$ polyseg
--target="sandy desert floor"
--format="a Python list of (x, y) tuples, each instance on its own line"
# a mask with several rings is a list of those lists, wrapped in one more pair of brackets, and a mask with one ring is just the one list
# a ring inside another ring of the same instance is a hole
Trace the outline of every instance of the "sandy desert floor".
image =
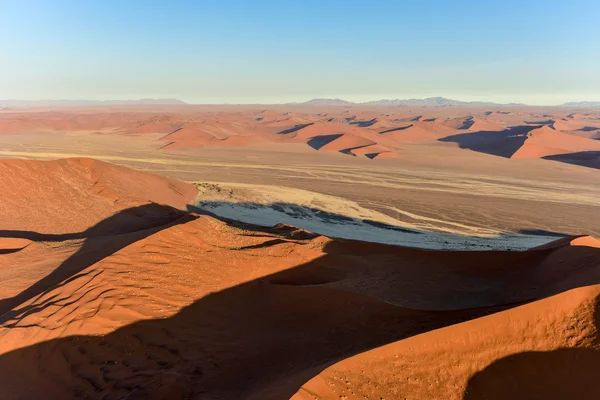
[(599, 112), (549, 108), (359, 108), (179, 106), (0, 111), (0, 304), (0, 397), (8, 399), (292, 399), (296, 400), (421, 399), (599, 399), (597, 369), (600, 364), (600, 175), (597, 160)]

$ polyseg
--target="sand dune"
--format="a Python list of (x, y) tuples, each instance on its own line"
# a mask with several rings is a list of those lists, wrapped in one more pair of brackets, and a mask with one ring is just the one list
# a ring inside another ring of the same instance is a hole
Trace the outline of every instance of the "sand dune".
[(472, 125), (470, 125), (468, 129), (471, 131), (501, 131), (507, 128), (503, 126), (493, 122), (481, 120), (482, 119), (473, 119), (472, 121)]
[(197, 192), (193, 185), (89, 159), (71, 159), (45, 162), (13, 160), (0, 162), (0, 222), (0, 281), (3, 289), (0, 304), (0, 382), (3, 398), (202, 399), (303, 399), (414, 398), (483, 399), (502, 392), (514, 398), (596, 398), (594, 379), (597, 362), (600, 253), (596, 240), (588, 237), (568, 238), (528, 251), (463, 252), (419, 250), (381, 244), (333, 239), (287, 225), (263, 227), (181, 210), (193, 202)]
[(418, 125), (414, 124), (410, 126), (403, 129), (395, 130), (382, 133), (382, 136), (396, 143), (402, 143), (421, 142), (437, 140), (440, 136), (434, 131), (430, 130)]
[(133, 122), (125, 126), (126, 132), (135, 133), (161, 133), (165, 134), (170, 133), (181, 126), (181, 122), (172, 116), (166, 115), (157, 115), (143, 121), (137, 122)]
[(547, 126), (542, 127), (528, 132), (527, 137), (523, 145), (518, 151), (512, 155), (516, 158), (539, 158), (564, 153), (591, 150), (600, 150), (600, 142), (585, 138), (575, 137), (555, 130)]
[(592, 151), (600, 149), (600, 142), (585, 137), (581, 137), (557, 130), (547, 125), (522, 125), (500, 130), (480, 131), (448, 136), (439, 140), (458, 143), (460, 147), (469, 149), (488, 154), (509, 158), (542, 158), (561, 154), (585, 151)]
[(374, 145), (376, 143), (368, 139), (362, 137), (349, 134), (343, 134), (343, 135), (327, 143), (319, 148), (319, 150), (327, 150), (346, 151), (348, 152), (353, 149)]
[[(490, 138), (477, 145), (481, 148), (465, 147), (482, 153), (511, 158), (544, 158), (553, 155), (597, 150), (596, 142), (600, 139), (600, 127), (596, 114), (570, 114), (560, 109), (544, 113), (539, 110), (521, 107), (510, 111), (476, 108), (421, 108), (414, 110), (393, 107), (349, 105), (345, 107), (321, 105), (319, 109), (299, 106), (257, 106), (222, 108), (214, 106), (199, 107), (170, 105), (165, 111), (165, 106), (140, 105), (118, 110), (107, 108), (28, 110), (3, 110), (0, 114), (0, 133), (5, 134), (62, 132), (79, 134), (83, 132), (141, 136), (165, 135), (163, 140), (156, 143), (156, 148), (165, 152), (208, 147), (268, 147), (275, 143), (296, 148), (298, 143), (306, 143), (306, 152), (315, 149), (315, 141), (322, 150), (335, 150), (351, 156), (359, 156), (373, 160), (399, 158), (405, 145), (428, 145), (440, 140), (473, 134), (483, 139), (484, 133), (496, 132), (510, 138), (496, 142), (495, 135), (486, 135)], [(366, 145), (381, 146), (385, 150), (357, 153), (352, 150)], [(328, 147), (319, 143), (332, 135), (343, 135)], [(539, 131), (523, 142), (524, 131), (540, 127)], [(540, 128), (553, 129), (557, 135), (551, 135)]]
[(600, 362), (597, 313), (600, 296), (600, 285), (594, 285), (576, 289), (514, 309), (406, 339), (350, 358), (330, 367), (305, 384), (293, 398), (294, 400), (331, 399), (345, 398), (351, 400), (368, 398), (463, 399), (559, 399), (567, 397), (582, 399), (592, 399), (600, 397), (600, 388), (596, 381), (596, 369)]
[[(74, 159), (49, 161), (0, 160), (0, 219), (4, 230), (25, 230), (45, 234), (59, 234), (83, 231), (114, 213), (133, 206), (151, 203), (165, 204), (175, 207), (182, 208), (194, 198), (196, 191), (192, 185), (175, 180), (141, 172), (91, 159)], [(132, 214), (128, 223), (134, 224), (138, 216)], [(140, 214), (139, 219), (142, 224), (146, 217)]]

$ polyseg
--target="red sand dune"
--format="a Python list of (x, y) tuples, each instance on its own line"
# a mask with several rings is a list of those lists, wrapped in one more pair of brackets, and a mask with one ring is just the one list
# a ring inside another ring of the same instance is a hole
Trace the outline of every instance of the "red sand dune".
[(195, 198), (193, 185), (88, 159), (71, 159), (45, 162), (12, 160), (0, 162), (0, 250), (0, 279), (3, 296), (0, 300), (0, 382), (3, 398), (202, 399), (365, 399), (410, 399), (581, 398), (597, 398), (598, 333), (600, 250), (590, 238), (569, 238), (526, 252), (476, 252), (428, 251), (386, 245), (330, 239), (288, 226), (260, 227), (179, 211)]
[(600, 350), (598, 346), (600, 324), (596, 316), (600, 310), (600, 284), (576, 289), (514, 309), (424, 334), (381, 347), (355, 356), (330, 367), (305, 384), (292, 399), (296, 400), (379, 399), (484, 399), (489, 400), (512, 399), (594, 399), (600, 397), (600, 386), (597, 381), (597, 368), (600, 363)]
[(130, 123), (124, 127), (128, 133), (163, 133), (165, 134), (170, 133), (181, 126), (182, 122), (173, 116), (165, 115), (157, 115), (143, 121)]
[(440, 121), (441, 124), (445, 126), (455, 130), (464, 129), (468, 129), (468, 128), (473, 122), (473, 116), (468, 116), (466, 117), (460, 117), (447, 119), (443, 121)]
[(600, 240), (597, 239), (590, 236), (581, 236), (583, 237), (578, 237), (570, 241), (571, 246), (583, 246), (600, 248)]
[[(385, 150), (368, 153), (372, 159), (392, 158), (397, 156), (400, 147), (428, 146), (452, 136), (473, 133), (503, 133), (515, 128), (544, 125), (526, 138), (514, 134), (504, 141), (500, 135), (490, 135), (491, 142), (466, 147), (483, 153), (519, 158), (543, 158), (563, 154), (597, 151), (600, 137), (600, 124), (596, 114), (572, 114), (559, 110), (543, 113), (539, 109), (517, 108), (509, 112), (479, 108), (420, 108), (412, 110), (403, 107), (395, 108), (326, 107), (318, 110), (293, 106), (249, 107), (174, 107), (166, 110), (139, 106), (120, 109), (104, 108), (29, 110), (3, 110), (0, 114), (0, 133), (26, 133), (71, 132), (82, 133), (99, 132), (118, 135), (163, 134), (163, 140), (155, 144), (164, 151), (196, 147), (257, 146), (270, 143), (293, 144), (294, 151), (302, 148), (296, 143), (308, 143), (304, 151), (311, 152), (311, 139), (332, 135), (345, 135), (321, 149), (341, 151), (347, 155), (367, 154), (353, 151), (357, 146), (379, 146)], [(586, 162), (586, 166), (593, 166), (597, 162)]]
[(434, 141), (442, 137), (447, 136), (447, 132), (441, 133), (427, 129), (421, 125), (413, 124), (413, 125), (405, 128), (382, 133), (382, 135), (385, 139), (389, 139), (393, 142), (398, 144), (403, 143)]
[(473, 121), (472, 125), (468, 128), (471, 131), (501, 131), (505, 129), (506, 129), (506, 127), (496, 123), (479, 119), (474, 119), (471, 121)]
[(169, 143), (163, 147), (165, 148), (176, 148), (199, 147), (209, 145), (216, 140), (215, 136), (203, 129), (192, 126), (184, 126), (162, 137), (161, 140), (168, 142)]
[(23, 120), (1, 119), (0, 122), (0, 133), (13, 133), (27, 131), (35, 129), (37, 127), (35, 123), (31, 121)]
[(188, 124), (162, 137), (161, 140), (167, 142), (161, 149), (188, 148), (194, 147), (235, 146), (243, 146), (256, 145), (264, 142), (268, 140), (266, 135), (262, 134), (229, 134), (222, 130), (217, 131), (201, 124)]
[(600, 150), (600, 142), (590, 139), (573, 136), (565, 133), (559, 132), (547, 126), (543, 126), (529, 132), (525, 141), (521, 147), (513, 154), (512, 158), (538, 158), (560, 154), (575, 152), (595, 150)]
[(600, 139), (600, 121), (589, 121), (573, 120), (564, 118), (566, 119), (560, 119), (554, 122), (553, 126), (556, 130), (565, 132), (575, 136), (592, 139)]
[(196, 192), (194, 186), (180, 181), (162, 177), (91, 159), (76, 158), (52, 161), (0, 160), (0, 218), (2, 229), (34, 231), (40, 233), (58, 234), (83, 231), (118, 211), (151, 202), (182, 208), (194, 198)]

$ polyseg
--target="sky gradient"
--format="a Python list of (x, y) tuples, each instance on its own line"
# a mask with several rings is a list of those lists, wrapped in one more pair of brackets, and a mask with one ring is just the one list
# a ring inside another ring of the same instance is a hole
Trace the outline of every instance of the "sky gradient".
[(317, 1), (313, 0), (247, 1), (208, 0), (202, 1), (105, 0), (101, 1), (58, 0), (0, 0), (0, 99), (102, 99), (175, 98), (194, 103), (279, 103), (325, 97), (337, 97), (357, 102), (387, 98), (418, 98), (441, 96), (462, 100), (509, 102), (550, 105), (571, 101), (600, 100), (600, 2), (596, 0), (578, 1), (441, 1)]

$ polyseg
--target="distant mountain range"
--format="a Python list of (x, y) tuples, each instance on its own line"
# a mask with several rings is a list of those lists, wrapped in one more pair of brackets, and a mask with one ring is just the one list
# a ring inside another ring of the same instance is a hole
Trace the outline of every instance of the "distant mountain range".
[(105, 100), (101, 101), (91, 100), (0, 100), (0, 108), (5, 107), (73, 107), (90, 106), (113, 105), (183, 105), (188, 103), (175, 99), (161, 99), (143, 98), (145, 99), (131, 100)]
[(518, 103), (508, 103), (506, 104), (490, 102), (468, 102), (444, 98), (445, 97), (429, 97), (431, 98), (419, 99), (385, 99), (360, 103), (355, 103), (339, 99), (315, 99), (299, 104), (312, 105), (349, 105), (353, 104), (372, 105), (399, 105), (422, 106), (447, 106), (470, 105), (495, 106), (523, 106), (526, 104)]
[(598, 101), (583, 101), (579, 102), (568, 102), (561, 105), (561, 106), (568, 107), (600, 107), (600, 102)]
[[(526, 106), (526, 104), (520, 103), (503, 103), (472, 101), (462, 101), (440, 97), (431, 97), (422, 99), (386, 99), (364, 102), (352, 102), (337, 98), (316, 98), (302, 103), (294, 102), (285, 104), (294, 105), (298, 104), (305, 105), (325, 106), (340, 105), (374, 105), (391, 106), (396, 105), (419, 106), (463, 106), (467, 105), (476, 106)], [(145, 98), (134, 100), (11, 100), (0, 100), (0, 108), (27, 107), (77, 107), (94, 106), (117, 105), (179, 105), (194, 104), (175, 99), (162, 99)], [(559, 107), (600, 107), (600, 102), (596, 101), (582, 101), (580, 102), (569, 102), (559, 105)]]
[(358, 104), (344, 100), (335, 98), (336, 99), (316, 98), (318, 99), (313, 99), (303, 103), (298, 103), (300, 104), (313, 105), (343, 105)]

